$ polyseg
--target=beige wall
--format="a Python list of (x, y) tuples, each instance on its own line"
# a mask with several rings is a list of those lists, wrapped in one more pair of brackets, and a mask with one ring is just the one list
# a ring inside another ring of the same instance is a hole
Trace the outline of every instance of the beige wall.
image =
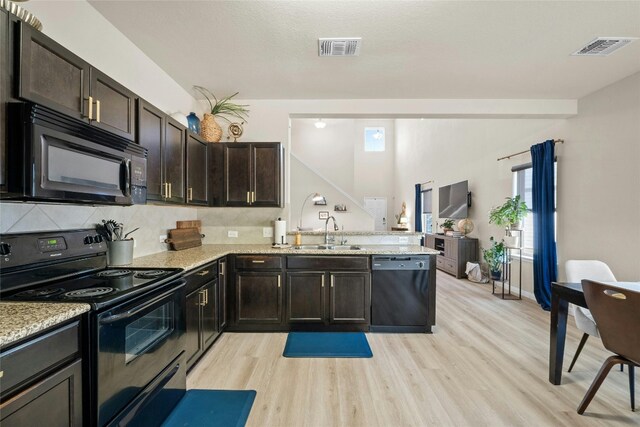
[(567, 120), (563, 135), (567, 141), (562, 148), (558, 176), (558, 255), (560, 266), (560, 276), (564, 277), (563, 263), (569, 259), (600, 259), (609, 265), (618, 280), (640, 281), (640, 72), (628, 77), (579, 100), (579, 113), (577, 117)]
[[(330, 184), (338, 188), (326, 190), (331, 192), (332, 199), (327, 201), (331, 212), (335, 203), (345, 203), (354, 215), (338, 213), (345, 225), (345, 229), (354, 230), (373, 230), (372, 220), (361, 208), (364, 204), (365, 197), (381, 197), (387, 200), (389, 216), (396, 208), (394, 201), (394, 120), (386, 119), (364, 119), (343, 118), (339, 119), (323, 119), (327, 125), (324, 129), (317, 129), (314, 124), (317, 119), (291, 119), (291, 153), (314, 172), (294, 168), (295, 164), (292, 158), (291, 181), (291, 196), (292, 206), (300, 206), (305, 197), (311, 192), (319, 191), (316, 186)], [(364, 130), (368, 127), (385, 127), (385, 152), (364, 152)], [(291, 213), (292, 224), (296, 224), (299, 217), (299, 211), (296, 207)], [(326, 182), (318, 183), (318, 178), (324, 178)], [(350, 197), (345, 199), (342, 193)], [(305, 209), (305, 217), (309, 216)]]
[[(473, 205), (469, 213), (476, 227), (472, 235), (479, 238), (482, 245), (487, 245), (490, 236), (500, 236), (502, 232), (498, 227), (488, 224), (488, 211), (512, 193), (512, 166), (530, 161), (529, 154), (498, 162), (496, 158), (527, 149), (534, 144), (550, 138), (564, 138), (566, 143), (558, 147), (558, 220), (557, 241), (560, 280), (564, 278), (564, 262), (569, 259), (600, 259), (609, 264), (619, 280), (640, 280), (640, 155), (640, 72), (579, 100), (579, 115), (568, 119), (542, 120), (443, 119), (401, 120), (396, 121), (396, 193), (398, 197), (413, 197), (413, 184), (434, 179), (433, 188), (467, 179), (473, 195)], [(532, 264), (527, 262), (523, 264), (523, 291), (532, 292)], [(433, 203), (437, 210), (438, 198), (435, 190)]]

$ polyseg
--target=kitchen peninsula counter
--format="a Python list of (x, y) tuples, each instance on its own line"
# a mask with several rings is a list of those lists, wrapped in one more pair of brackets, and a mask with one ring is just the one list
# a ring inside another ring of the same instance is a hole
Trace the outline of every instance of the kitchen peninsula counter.
[(274, 248), (270, 245), (248, 244), (237, 245), (221, 244), (210, 244), (180, 251), (167, 251), (133, 259), (132, 267), (141, 268), (182, 268), (186, 270), (193, 269), (212, 261), (230, 254), (262, 254), (285, 255), (321, 255), (325, 256), (340, 255), (360, 256), (365, 255), (436, 255), (440, 253), (435, 250), (416, 245), (408, 246), (378, 245), (365, 245), (359, 250), (339, 249), (335, 250), (317, 249)]

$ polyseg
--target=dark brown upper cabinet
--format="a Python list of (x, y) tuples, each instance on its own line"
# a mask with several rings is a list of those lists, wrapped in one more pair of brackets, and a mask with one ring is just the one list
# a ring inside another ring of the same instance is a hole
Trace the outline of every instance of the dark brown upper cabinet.
[(165, 176), (165, 184), (167, 187), (164, 193), (165, 198), (164, 200), (168, 202), (181, 204), (185, 203), (185, 149), (187, 129), (181, 124), (167, 115), (165, 118), (165, 143), (162, 151)]
[(210, 154), (210, 163), (212, 178), (211, 202), (213, 206), (246, 207), (282, 207), (282, 194), (283, 151), (281, 143), (223, 143), (214, 144)]
[(19, 52), (20, 77), (17, 91), (18, 97), (37, 103), (104, 129), (132, 141), (135, 136), (135, 94), (113, 80), (47, 36), (25, 24), (19, 24), (20, 37)]
[(207, 143), (198, 136), (190, 132), (187, 132), (186, 153), (186, 204), (208, 206), (208, 180)]
[(134, 140), (135, 136), (135, 107), (136, 95), (117, 82), (95, 68), (91, 68), (91, 76), (90, 95), (94, 104), (94, 108), (92, 122), (94, 125), (130, 140)]
[(11, 76), (11, 68), (9, 62), (9, 13), (4, 9), (0, 9), (0, 193), (4, 193), (7, 189), (7, 174), (6, 155), (8, 132), (7, 104), (9, 99)]
[(185, 191), (184, 187), (186, 128), (176, 121), (167, 116), (161, 111), (140, 98), (138, 102), (138, 125), (137, 142), (148, 150), (147, 167), (147, 200), (171, 203), (185, 203)]

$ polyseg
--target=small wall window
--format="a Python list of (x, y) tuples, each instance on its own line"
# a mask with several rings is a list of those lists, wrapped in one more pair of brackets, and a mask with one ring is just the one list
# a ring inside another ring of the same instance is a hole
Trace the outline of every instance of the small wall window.
[(366, 127), (364, 133), (365, 137), (364, 146), (366, 152), (385, 152), (385, 127)]

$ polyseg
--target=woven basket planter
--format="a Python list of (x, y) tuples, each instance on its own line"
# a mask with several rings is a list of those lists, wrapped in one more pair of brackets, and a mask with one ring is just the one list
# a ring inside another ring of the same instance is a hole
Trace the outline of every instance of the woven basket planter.
[(201, 136), (208, 142), (220, 142), (223, 133), (222, 129), (215, 119), (215, 116), (209, 113), (205, 113), (203, 118), (201, 121)]

